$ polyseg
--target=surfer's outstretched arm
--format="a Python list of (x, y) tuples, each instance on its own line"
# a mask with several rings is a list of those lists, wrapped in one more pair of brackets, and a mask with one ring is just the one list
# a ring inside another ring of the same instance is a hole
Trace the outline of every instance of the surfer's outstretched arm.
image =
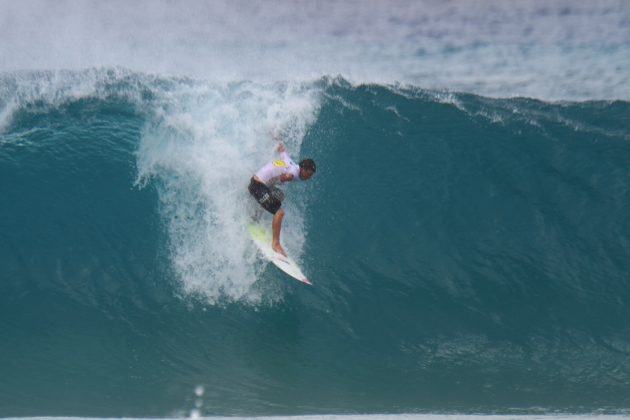
[(278, 142), (280, 142), (282, 141), (282, 137), (280, 131), (277, 127), (276, 127), (269, 129), (269, 133), (272, 139)]

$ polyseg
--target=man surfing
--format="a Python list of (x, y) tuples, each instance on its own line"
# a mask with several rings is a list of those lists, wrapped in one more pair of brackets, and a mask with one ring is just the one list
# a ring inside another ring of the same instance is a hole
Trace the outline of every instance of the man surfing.
[(268, 163), (258, 170), (251, 179), (248, 189), (250, 193), (264, 209), (273, 214), (272, 227), (272, 249), (276, 252), (281, 254), (287, 256), (280, 243), (280, 237), (281, 225), (284, 214), (284, 210), (281, 207), (284, 194), (274, 186), (274, 185), (297, 180), (305, 181), (312, 177), (316, 170), (315, 162), (311, 159), (303, 159), (298, 164), (294, 163), (288, 154), (284, 145), (279, 143), (277, 150), (281, 158)]

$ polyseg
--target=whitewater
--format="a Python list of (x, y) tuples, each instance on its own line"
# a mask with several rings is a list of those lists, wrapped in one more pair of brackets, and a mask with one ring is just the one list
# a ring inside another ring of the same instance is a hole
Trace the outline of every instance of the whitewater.
[(630, 61), (628, 4), (622, 0), (609, 0), (597, 2), (558, 0), (553, 2), (517, 0), (508, 3), (498, 0), (440, 1), (436, 0), (383, 2), (377, 1), (278, 1), (251, 4), (246, 1), (191, 1), (179, 6), (167, 0), (125, 2), (65, 1), (52, 5), (43, 0), (31, 0), (23, 2), (2, 2), (0, 54), (2, 70), (80, 70), (96, 67), (122, 67), (145, 73), (193, 77), (223, 82), (247, 80), (266, 81), (301, 81), (339, 75), (355, 83), (404, 83), (431, 89), (442, 89), (496, 96), (522, 96), (556, 100), (626, 99), (630, 97), (628, 66)]
[[(542, 419), (626, 418), (630, 408), (630, 174), (630, 7), (626, 1), (344, 1), (225, 1), (49, 2), (33, 0), (0, 4), (0, 418), (114, 418), (433, 419)], [(282, 242), (315, 285), (305, 288), (260, 258), (245, 229), (256, 206), (246, 190), (251, 174), (276, 155), (274, 133), (278, 133), (293, 158), (313, 157), (319, 170), (310, 181), (287, 186)]]

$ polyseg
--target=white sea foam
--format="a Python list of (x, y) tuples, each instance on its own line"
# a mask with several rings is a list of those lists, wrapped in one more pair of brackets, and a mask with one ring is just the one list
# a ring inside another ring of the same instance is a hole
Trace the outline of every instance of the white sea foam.
[(352, 82), (405, 83), (425, 88), (458, 90), (494, 96), (526, 96), (544, 99), (630, 99), (630, 3), (622, 0), (559, 0), (552, 2), (545, 0), (476, 0), (445, 2), (437, 0), (347, 1), (324, 0), (312, 1), (277, 0), (272, 2), (254, 3), (244, 0), (187, 1), (185, 5), (167, 0), (52, 2), (41, 0), (26, 0), (19, 2), (0, 2), (0, 15), (4, 18), (0, 27), (0, 70), (38, 69), (42, 70), (121, 66), (145, 73), (186, 76), (216, 81), (254, 80), (261, 81), (304, 81), (327, 75), (341, 75)]
[[(245, 83), (216, 85), (189, 82), (163, 94), (162, 104), (153, 110), (154, 114), (143, 133), (138, 152), (138, 172), (141, 185), (151, 180), (157, 182), (161, 204), (161, 212), (168, 229), (170, 254), (173, 268), (185, 294), (199, 294), (211, 302), (223, 299), (256, 301), (261, 298), (251, 288), (257, 277), (253, 245), (245, 233), (253, 203), (247, 192), (248, 180), (257, 169), (273, 157), (277, 144), (270, 135), (271, 130), (278, 128), (289, 151), (297, 159), (305, 132), (315, 117), (318, 107), (317, 93), (302, 85)], [(282, 241), (298, 259), (304, 235), (302, 210), (293, 200), (287, 200), (285, 206), (290, 224), (284, 223)]]
[[(622, 414), (528, 414), (501, 415), (465, 414), (386, 414), (364, 415), (317, 415), (295, 416), (240, 416), (222, 417), (218, 416), (214, 417), (196, 417), (198, 414), (195, 410), (189, 418), (212, 420), (239, 420), (243, 419), (276, 420), (456, 420), (460, 419), (465, 420), (589, 420), (593, 419), (600, 420), (620, 420), (630, 418), (626, 415)], [(6, 420), (106, 420), (102, 418), (65, 417), (16, 417), (12, 418), (6, 418)], [(132, 418), (120, 418), (119, 420), (137, 420)], [(173, 417), (173, 420), (180, 419), (183, 417)], [(162, 418), (158, 420), (168, 420), (168, 418)], [(143, 420), (152, 420), (148, 418)]]

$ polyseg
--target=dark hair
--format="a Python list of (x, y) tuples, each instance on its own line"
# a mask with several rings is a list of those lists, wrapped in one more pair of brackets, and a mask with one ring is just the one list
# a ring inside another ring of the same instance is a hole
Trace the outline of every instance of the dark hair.
[(316, 172), (316, 167), (315, 162), (311, 159), (302, 159), (299, 164), (300, 168), (311, 171), (314, 173)]

